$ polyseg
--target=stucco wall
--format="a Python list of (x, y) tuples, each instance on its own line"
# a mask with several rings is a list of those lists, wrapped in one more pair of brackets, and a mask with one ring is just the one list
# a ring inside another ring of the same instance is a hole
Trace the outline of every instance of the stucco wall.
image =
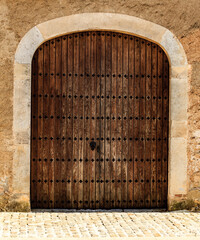
[[(188, 145), (187, 149), (188, 155), (188, 183), (189, 191), (188, 196), (200, 200), (200, 120), (200, 106), (200, 55), (197, 50), (200, 33), (199, 27), (200, 21), (199, 12), (200, 4), (199, 0), (176, 0), (170, 1), (150, 0), (138, 0), (124, 1), (120, 0), (104, 1), (83, 1), (59, 0), (39, 1), (24, 0), (17, 1), (7, 0), (0, 0), (0, 20), (1, 24), (0, 37), (1, 46), (0, 53), (0, 86), (1, 90), (0, 99), (0, 192), (1, 197), (6, 201), (1, 203), (4, 209), (7, 201), (9, 206), (9, 199), (13, 199), (15, 189), (12, 189), (13, 163), (13, 152), (14, 152), (12, 127), (13, 123), (13, 74), (14, 58), (17, 46), (24, 35), (34, 26), (45, 21), (52, 19), (77, 13), (90, 12), (101, 12), (122, 13), (145, 19), (163, 26), (173, 32), (182, 44), (187, 55), (188, 62), (191, 66), (189, 80), (189, 101), (188, 116), (189, 124)], [(178, 199), (186, 196), (177, 196)]]

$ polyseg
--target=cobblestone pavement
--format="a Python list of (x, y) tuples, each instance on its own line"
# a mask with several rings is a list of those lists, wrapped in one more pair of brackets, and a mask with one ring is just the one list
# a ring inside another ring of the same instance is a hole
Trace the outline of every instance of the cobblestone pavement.
[(104, 237), (114, 237), (115, 239), (119, 237), (140, 237), (143, 239), (146, 237), (196, 237), (200, 240), (200, 213), (188, 212), (138, 212), (131, 211), (127, 212), (41, 212), (19, 213), (0, 213), (0, 237), (9, 237), (20, 238), (18, 239), (33, 237), (34, 239), (39, 238), (50, 238), (54, 239), (59, 238), (64, 238), (68, 239), (70, 237), (79, 238), (96, 237), (100, 239)]

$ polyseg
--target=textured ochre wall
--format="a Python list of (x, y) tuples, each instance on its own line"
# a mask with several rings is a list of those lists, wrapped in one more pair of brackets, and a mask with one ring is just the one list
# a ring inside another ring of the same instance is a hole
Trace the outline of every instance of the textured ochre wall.
[(189, 80), (189, 99), (188, 116), (189, 124), (188, 145), (187, 149), (188, 153), (188, 183), (189, 191), (188, 196), (200, 200), (200, 104), (200, 52), (197, 45), (200, 38), (200, 29), (199, 31), (200, 19), (199, 14), (200, 4), (200, 0), (162, 0), (164, 1), (156, 0), (112, 0), (107, 1), (95, 0), (76, 1), (66, 0), (51, 0), (43, 1), (39, 0), (35, 1), (27, 0), (0, 0), (0, 21), (1, 25), (0, 32), (0, 60), (0, 89), (0, 163), (0, 197), (3, 197), (4, 202), (0, 203), (0, 208), (6, 209), (5, 205), (9, 205), (9, 199), (11, 199), (14, 192), (12, 188), (12, 167), (13, 151), (14, 151), (12, 130), (13, 112), (13, 71), (14, 57), (17, 46), (26, 32), (36, 25), (48, 20), (68, 15), (86, 12), (100, 12), (121, 13), (141, 18), (161, 25), (173, 32), (182, 44), (187, 55), (188, 62), (191, 66)]

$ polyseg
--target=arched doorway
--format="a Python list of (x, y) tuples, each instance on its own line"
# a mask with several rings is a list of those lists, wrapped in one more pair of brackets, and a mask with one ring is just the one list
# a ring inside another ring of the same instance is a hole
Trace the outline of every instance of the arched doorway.
[(104, 31), (85, 31), (64, 35), (44, 42), (35, 52), (32, 62), (32, 70), (31, 157), (31, 196), (32, 208), (89, 208), (93, 209), (130, 208), (167, 208), (168, 172), (169, 82), (169, 63), (166, 55), (162, 48), (150, 41), (131, 35), (118, 32)]
[(187, 111), (188, 71), (188, 65), (186, 56), (183, 47), (174, 34), (165, 28), (152, 22), (147, 21), (135, 17), (122, 14), (104, 13), (82, 13), (58, 18), (47, 21), (37, 25), (30, 29), (21, 40), (16, 51), (14, 63), (14, 84), (13, 107), (13, 145), (15, 150), (13, 157), (13, 179), (12, 186), (14, 190), (14, 196), (17, 201), (23, 204), (30, 206), (30, 166), (31, 160), (30, 156), (31, 148), (31, 77), (31, 66), (33, 56), (38, 47), (44, 42), (59, 36), (76, 32), (96, 30), (101, 32), (101, 30), (121, 32), (141, 37), (158, 44), (167, 54), (170, 66), (169, 73), (169, 130), (168, 153), (168, 190), (167, 205), (169, 209), (174, 200), (177, 200), (176, 196), (185, 196), (188, 190), (187, 179), (187, 133), (188, 129), (187, 120)]

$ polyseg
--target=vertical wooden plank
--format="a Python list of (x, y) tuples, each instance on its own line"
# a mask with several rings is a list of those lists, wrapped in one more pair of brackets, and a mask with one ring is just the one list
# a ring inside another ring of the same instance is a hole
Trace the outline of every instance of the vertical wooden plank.
[(79, 143), (79, 126), (78, 122), (79, 116), (79, 89), (79, 79), (78, 75), (79, 67), (79, 39), (78, 34), (74, 34), (73, 36), (74, 40), (74, 63), (73, 82), (73, 165), (72, 169), (73, 173), (72, 190), (72, 208), (78, 209), (78, 184), (79, 180), (78, 176), (79, 170)]
[(37, 171), (37, 208), (42, 208), (43, 206), (43, 139), (43, 113), (43, 79), (44, 71), (43, 73), (44, 68), (43, 63), (44, 59), (43, 58), (43, 46), (42, 44), (39, 48), (38, 53), (38, 127), (37, 129), (38, 133), (38, 137), (37, 142), (38, 140), (38, 152)]
[(144, 194), (145, 200), (145, 206), (146, 208), (150, 208), (151, 204), (151, 120), (151, 97), (152, 99), (151, 92), (151, 83), (152, 79), (151, 68), (151, 60), (152, 62), (151, 55), (151, 43), (147, 41), (146, 42), (146, 76), (145, 74), (146, 82), (146, 104), (145, 102), (146, 108), (146, 133), (145, 152), (145, 175), (144, 179), (145, 183), (145, 196)]
[(126, 35), (122, 35), (122, 45), (123, 43), (122, 51), (123, 63), (122, 61), (123, 66), (122, 73), (122, 120), (122, 142), (121, 140), (122, 148), (122, 160), (121, 158), (122, 164), (122, 182), (121, 186), (122, 196), (122, 208), (127, 208), (127, 175), (128, 149), (129, 140), (128, 137), (128, 80), (129, 82), (128, 73), (128, 66), (129, 68), (128, 62), (129, 58), (128, 45), (128, 36)]
[(122, 202), (121, 195), (121, 190), (122, 186), (121, 181), (122, 183), (121, 175), (122, 155), (122, 34), (118, 33), (120, 34), (116, 34), (117, 38), (117, 81), (116, 86), (117, 84), (116, 95), (116, 100), (117, 114), (116, 118), (117, 126), (117, 137), (116, 142), (117, 140), (116, 146), (117, 150), (116, 159), (116, 168), (117, 172), (116, 177), (117, 177), (116, 182), (117, 180), (116, 187), (116, 201), (117, 199), (116, 206), (117, 208), (121, 208), (122, 207), (121, 202)]
[(73, 84), (74, 54), (74, 42), (73, 35), (68, 35), (67, 40), (67, 45), (68, 43), (67, 50), (67, 117), (67, 127), (66, 131), (67, 147), (67, 152), (66, 156), (67, 164), (67, 174), (66, 178), (67, 184), (67, 194), (66, 198), (67, 204), (67, 208), (73, 208), (72, 199), (72, 191), (73, 171), (73, 163), (74, 159), (73, 154), (73, 147), (74, 149), (73, 142)]
[(162, 197), (162, 152), (163, 146), (162, 148), (163, 143), (163, 139), (162, 128), (163, 128), (162, 123), (162, 118), (163, 112), (162, 114), (163, 107), (162, 109), (163, 103), (162, 92), (162, 88), (163, 68), (163, 52), (161, 48), (159, 46), (158, 48), (158, 66), (157, 89), (157, 117), (156, 115), (157, 121), (157, 160), (156, 158), (157, 164), (157, 206), (159, 209), (162, 205), (163, 200)]
[(128, 148), (129, 158), (127, 159), (128, 163), (128, 171), (127, 175), (128, 183), (128, 190), (127, 188), (128, 194), (127, 200), (128, 202), (128, 208), (133, 208), (134, 200), (134, 174), (133, 176), (134, 170), (134, 121), (134, 69), (134, 38), (133, 36), (129, 36), (129, 47), (128, 45), (129, 52), (128, 61), (129, 67), (128, 71), (129, 69), (128, 77), (129, 75), (128, 84), (128, 137), (129, 139), (128, 144)]
[(66, 209), (67, 205), (67, 176), (67, 148), (67, 138), (66, 136), (67, 124), (67, 77), (67, 38), (68, 37), (64, 36), (61, 38), (62, 44), (62, 77), (61, 75), (62, 81), (62, 89), (60, 98), (62, 99), (61, 102), (61, 158), (60, 156), (61, 162), (61, 179), (60, 177), (61, 183), (61, 207)]
[(79, 104), (79, 116), (80, 116), (78, 121), (79, 127), (79, 177), (79, 181), (78, 186), (79, 184), (78, 197), (78, 208), (83, 208), (84, 206), (84, 177), (85, 155), (85, 147), (86, 139), (85, 141), (86, 136), (84, 132), (85, 112), (84, 108), (85, 96), (85, 92), (84, 90), (86, 81), (85, 66), (85, 45), (86, 41), (85, 37), (85, 33), (80, 33), (79, 36), (80, 51), (79, 54), (79, 74), (78, 72), (79, 80), (79, 94), (78, 98)]
[(106, 55), (105, 57), (106, 61), (105, 78), (106, 76), (105, 91), (105, 156), (104, 160), (105, 164), (105, 208), (108, 209), (110, 208), (110, 204), (111, 198), (110, 199), (111, 181), (111, 172), (110, 168), (111, 162), (111, 82), (112, 74), (111, 70), (112, 58), (112, 53), (111, 44), (112, 44), (111, 40), (112, 40), (110, 32), (105, 32), (106, 43), (105, 49)]
[(162, 80), (162, 86), (163, 92), (162, 90), (163, 106), (163, 113), (162, 117), (163, 125), (163, 145), (162, 154), (163, 152), (162, 161), (162, 177), (163, 197), (163, 202), (161, 206), (162, 207), (167, 207), (167, 203), (168, 183), (168, 141), (169, 121), (169, 64), (168, 59), (165, 53), (163, 51), (163, 58), (164, 64), (163, 62), (164, 68), (164, 72)]
[(146, 124), (145, 119), (145, 92), (146, 88), (145, 84), (146, 66), (146, 48), (145, 41), (142, 39), (140, 39), (141, 56), (140, 59), (140, 73), (139, 77), (140, 81), (140, 96), (139, 94), (140, 100), (140, 114), (139, 118), (140, 124), (140, 135), (139, 139), (140, 149), (139, 147), (140, 155), (140, 159), (139, 170), (140, 174), (139, 178), (140, 190), (140, 204), (139, 204), (141, 208), (144, 208), (144, 200), (145, 202), (144, 195), (144, 173), (145, 149), (145, 127), (146, 129), (145, 122)]
[(151, 174), (151, 207), (154, 208), (157, 206), (157, 174), (156, 157), (157, 151), (156, 153), (157, 133), (157, 122), (156, 118), (157, 108), (157, 65), (158, 61), (157, 56), (157, 47), (156, 45), (152, 43), (151, 45), (152, 47), (152, 112), (151, 119), (152, 117), (151, 128)]
[(49, 72), (49, 41), (43, 44), (44, 52), (44, 72), (43, 85), (44, 89), (43, 102), (43, 123), (44, 129), (43, 136), (44, 140), (43, 153), (44, 154), (43, 163), (43, 205), (45, 209), (48, 208), (49, 204), (49, 197), (48, 184), (49, 180), (48, 176), (49, 168), (49, 148), (50, 144), (49, 125), (50, 118), (49, 117)]
[[(96, 69), (96, 58), (97, 60), (96, 51), (96, 34), (95, 32), (91, 32), (91, 38), (90, 42), (91, 56), (90, 60), (91, 72), (91, 76), (90, 87), (91, 91), (90, 104), (90, 140), (96, 142), (96, 138), (98, 133), (96, 131), (96, 120), (97, 114), (96, 116), (97, 99), (96, 88), (97, 90), (96, 80), (97, 82)], [(96, 192), (95, 185), (95, 174), (96, 156), (96, 149), (92, 151), (90, 151), (90, 208), (94, 209), (95, 208), (95, 204), (96, 198), (95, 199)]]
[(62, 69), (61, 60), (61, 38), (57, 38), (56, 40), (55, 38), (56, 50), (56, 60), (55, 64), (56, 70), (55, 69), (56, 73), (55, 94), (55, 106), (56, 104), (55, 112), (55, 116), (56, 120), (55, 125), (55, 135), (54, 139), (55, 145), (55, 159), (54, 163), (55, 163), (54, 168), (55, 180), (54, 184), (55, 190), (54, 189), (55, 204), (54, 208), (60, 208), (61, 206), (61, 181), (60, 176), (61, 178), (61, 161), (60, 157), (61, 151), (61, 98), (62, 100), (61, 91), (62, 87), (61, 86), (61, 74)]
[(139, 113), (140, 111), (139, 106), (140, 86), (139, 78), (140, 74), (140, 42), (138, 38), (135, 38), (135, 67), (134, 86), (134, 207), (137, 208), (139, 207), (139, 199), (140, 194), (139, 181), (140, 181), (139, 177), (139, 169), (140, 163), (139, 165), (140, 155), (139, 147), (140, 145), (140, 140), (139, 142), (140, 135), (139, 126), (140, 128), (139, 121)]
[(91, 32), (87, 32), (83, 35), (85, 35), (85, 71), (86, 75), (85, 78), (85, 82), (84, 107), (85, 116), (84, 121), (84, 133), (87, 139), (86, 138), (84, 149), (85, 151), (84, 156), (84, 185), (83, 183), (84, 189), (84, 208), (89, 208), (90, 188), (89, 190), (90, 182), (90, 158), (89, 160), (91, 150), (90, 145), (91, 140), (90, 137), (90, 88), (91, 75), (90, 68), (90, 38)]
[(116, 85), (117, 65), (117, 40), (116, 33), (111, 33), (112, 35), (112, 70), (111, 89), (111, 166), (110, 164), (111, 170), (111, 208), (115, 208), (116, 204), (116, 179), (117, 181), (116, 174), (116, 146), (117, 136), (116, 123), (117, 119), (116, 106)]
[(101, 128), (100, 135), (100, 161), (99, 165), (100, 179), (100, 208), (104, 208), (105, 206), (105, 174), (105, 165), (104, 167), (105, 161), (105, 94), (106, 96), (105, 89), (106, 91), (105, 82), (105, 38), (105, 32), (101, 32), (100, 43), (101, 41), (101, 78), (100, 87), (101, 91), (100, 93), (101, 101), (100, 99), (101, 111), (101, 123), (100, 130)]
[(97, 61), (97, 71), (96, 69), (97, 77), (97, 82), (96, 84), (97, 88), (96, 92), (97, 96), (96, 101), (97, 101), (96, 110), (96, 132), (97, 136), (96, 141), (97, 148), (96, 153), (96, 170), (95, 168), (96, 176), (96, 209), (99, 209), (100, 207), (100, 164), (100, 142), (101, 120), (102, 122), (101, 117), (101, 82), (101, 36), (100, 32), (97, 32), (96, 35), (97, 35), (96, 42), (96, 47), (97, 53), (96, 51)]
[(32, 82), (31, 107), (32, 111), (31, 112), (31, 207), (36, 209), (37, 205), (37, 169), (38, 153), (37, 149), (38, 135), (37, 129), (38, 121), (38, 50), (37, 50), (34, 55), (32, 62)]
[(54, 208), (54, 171), (55, 151), (55, 126), (56, 121), (55, 112), (55, 73), (56, 75), (55, 68), (55, 40), (51, 40), (50, 43), (50, 96), (49, 100), (50, 110), (49, 108), (50, 114), (50, 124), (49, 122), (50, 128), (50, 143), (49, 170), (49, 196), (50, 200), (49, 204), (49, 208)]

